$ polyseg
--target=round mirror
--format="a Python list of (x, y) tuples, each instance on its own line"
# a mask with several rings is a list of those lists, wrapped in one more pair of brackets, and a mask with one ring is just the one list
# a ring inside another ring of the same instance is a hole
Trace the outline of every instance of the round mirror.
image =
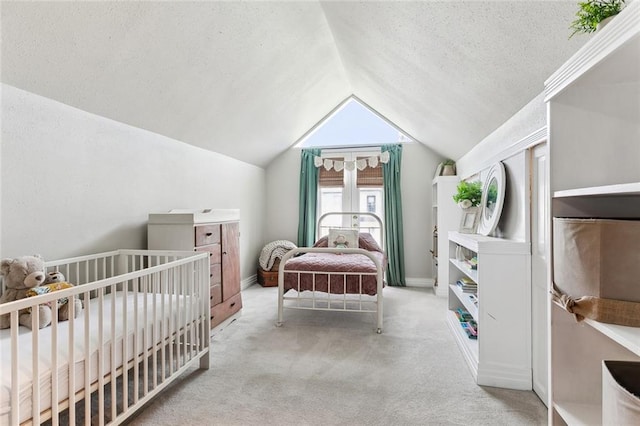
[(499, 220), (503, 206), (506, 182), (504, 166), (500, 161), (493, 166), (489, 170), (487, 177), (483, 186), (481, 204), (482, 212), (477, 232), (483, 235), (490, 235), (495, 229)]

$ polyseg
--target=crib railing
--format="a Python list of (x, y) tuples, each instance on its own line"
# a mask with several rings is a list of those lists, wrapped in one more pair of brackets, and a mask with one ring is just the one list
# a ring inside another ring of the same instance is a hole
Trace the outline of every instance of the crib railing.
[[(0, 315), (10, 315), (11, 330), (0, 330), (3, 346), (2, 364), (11, 366), (10, 378), (1, 378), (10, 391), (10, 413), (7, 420), (0, 418), (0, 423), (20, 424), (26, 422), (37, 424), (50, 420), (51, 424), (88, 424), (121, 423), (196, 361), (201, 368), (209, 368), (209, 258), (205, 253), (135, 250), (119, 250), (110, 252), (50, 262), (46, 264), (48, 271), (60, 271), (75, 287), (0, 305)], [(68, 298), (70, 318), (75, 318), (74, 299), (80, 299), (84, 309), (76, 319), (60, 322), (55, 314), (50, 326), (39, 330), (39, 305), (56, 303), (61, 298)], [(32, 329), (19, 325), (19, 316), (26, 310), (32, 310)]]

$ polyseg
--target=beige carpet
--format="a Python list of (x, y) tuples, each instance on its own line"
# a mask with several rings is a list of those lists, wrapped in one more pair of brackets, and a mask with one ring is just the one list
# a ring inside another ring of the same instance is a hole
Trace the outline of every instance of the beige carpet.
[(254, 285), (243, 292), (244, 307), (241, 316), (212, 338), (211, 369), (189, 371), (128, 422), (133, 425), (468, 425), (543, 425), (547, 423), (547, 409), (533, 392), (507, 390), (476, 385), (445, 323), (446, 299), (434, 296), (431, 290), (411, 288), (385, 288), (385, 317), (383, 335), (376, 334), (374, 314), (285, 310), (285, 324), (280, 329), (274, 326), (277, 315), (277, 289)]

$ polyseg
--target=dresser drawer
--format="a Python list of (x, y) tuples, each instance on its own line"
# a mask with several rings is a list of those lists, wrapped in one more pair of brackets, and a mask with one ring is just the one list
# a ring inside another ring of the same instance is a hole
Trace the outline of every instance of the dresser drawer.
[(215, 264), (219, 264), (221, 261), (221, 244), (212, 244), (203, 246), (195, 247), (195, 251), (204, 252), (210, 252), (210, 263), (211, 265)]
[(210, 307), (213, 307), (218, 304), (222, 302), (222, 287), (220, 283), (213, 285), (210, 288)]
[(223, 302), (212, 307), (210, 311), (211, 327), (212, 329), (230, 316), (239, 311), (242, 307), (241, 293), (238, 293), (237, 295)]
[(211, 286), (222, 283), (222, 279), (221, 264), (219, 263), (211, 263), (210, 272), (210, 284)]
[(195, 246), (197, 247), (204, 246), (212, 244), (220, 243), (220, 225), (201, 225), (195, 227)]

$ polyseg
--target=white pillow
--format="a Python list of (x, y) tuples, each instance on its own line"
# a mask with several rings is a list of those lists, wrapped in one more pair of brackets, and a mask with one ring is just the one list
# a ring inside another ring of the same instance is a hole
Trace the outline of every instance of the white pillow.
[(330, 229), (328, 239), (328, 247), (333, 248), (358, 248), (358, 231), (349, 229)]

